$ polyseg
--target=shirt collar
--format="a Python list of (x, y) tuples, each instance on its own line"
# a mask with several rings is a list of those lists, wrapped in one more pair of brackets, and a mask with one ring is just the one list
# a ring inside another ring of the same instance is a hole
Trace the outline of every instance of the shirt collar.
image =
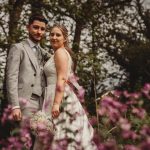
[(27, 39), (29, 44), (31, 48), (34, 48), (36, 46), (40, 47), (40, 45), (39, 44), (35, 44), (33, 41), (28, 38), (29, 39)]

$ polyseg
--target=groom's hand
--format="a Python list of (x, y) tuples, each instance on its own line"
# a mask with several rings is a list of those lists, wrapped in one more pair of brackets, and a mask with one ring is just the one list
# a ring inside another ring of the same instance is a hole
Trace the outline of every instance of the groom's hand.
[(20, 108), (15, 108), (17, 109), (13, 109), (12, 112), (12, 116), (15, 121), (20, 121), (22, 118), (22, 116)]

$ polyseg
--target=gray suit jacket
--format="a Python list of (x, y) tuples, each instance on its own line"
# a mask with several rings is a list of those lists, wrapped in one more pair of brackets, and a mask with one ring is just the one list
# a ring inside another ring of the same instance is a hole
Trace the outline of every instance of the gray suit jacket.
[[(29, 100), (31, 96), (33, 88), (34, 83), (35, 81), (35, 77), (40, 79), (40, 68), (37, 61), (36, 57), (28, 42), (28, 40), (26, 40), (20, 43), (14, 44), (13, 44), (10, 49), (7, 59), (6, 76), (6, 85), (8, 97), (8, 99), (13, 108), (15, 106), (20, 106), (20, 100), (23, 99)], [(43, 57), (47, 57), (49, 55), (45, 50), (41, 49), (42, 55)]]

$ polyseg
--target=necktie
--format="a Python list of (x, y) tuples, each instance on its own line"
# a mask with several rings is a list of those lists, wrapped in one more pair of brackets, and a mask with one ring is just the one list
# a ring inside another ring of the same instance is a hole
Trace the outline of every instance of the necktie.
[(42, 54), (39, 46), (37, 44), (35, 47), (36, 51), (35, 52), (37, 59), (40, 69), (41, 85), (41, 86), (43, 89), (44, 90), (45, 83), (45, 79), (43, 71), (43, 65), (42, 58)]
[(35, 46), (34, 47), (35, 53), (37, 60), (40, 66), (40, 55), (41, 57), (40, 53), (40, 49), (37, 45)]
[(38, 46), (34, 46), (34, 50), (37, 57), (37, 59), (39, 55), (39, 51)]

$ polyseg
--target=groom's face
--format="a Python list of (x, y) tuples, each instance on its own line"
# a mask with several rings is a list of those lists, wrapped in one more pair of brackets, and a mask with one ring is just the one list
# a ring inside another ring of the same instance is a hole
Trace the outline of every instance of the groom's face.
[(46, 24), (43, 22), (36, 20), (34, 21), (33, 22), (33, 23), (27, 26), (28, 31), (29, 33), (29, 37), (32, 41), (37, 43), (40, 42), (45, 33), (46, 28)]

